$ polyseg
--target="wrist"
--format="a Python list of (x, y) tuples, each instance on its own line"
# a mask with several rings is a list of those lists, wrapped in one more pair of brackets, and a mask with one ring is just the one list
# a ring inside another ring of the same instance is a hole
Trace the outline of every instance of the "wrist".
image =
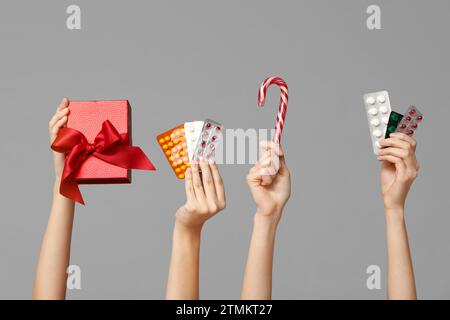
[(192, 225), (192, 226), (182, 222), (178, 219), (175, 220), (175, 224), (174, 231), (189, 237), (198, 237), (200, 236), (203, 225), (203, 223), (198, 225)]
[(277, 207), (269, 209), (264, 210), (257, 207), (255, 215), (255, 220), (261, 220), (261, 222), (278, 224), (279, 220), (281, 219), (282, 209), (283, 208), (277, 208)]
[(394, 208), (385, 208), (385, 215), (386, 221), (387, 223), (392, 224), (403, 223), (404, 221), (404, 208), (402, 207), (398, 207)]
[(257, 210), (255, 215), (254, 218), (254, 226), (257, 227), (268, 229), (276, 229), (280, 220), (281, 212), (268, 214), (262, 213)]
[(56, 177), (53, 187), (53, 201), (63, 201), (63, 203), (66, 203), (70, 205), (74, 205), (75, 203), (75, 201), (64, 196), (60, 193), (60, 188), (61, 180), (57, 178)]
[(60, 188), (61, 180), (57, 178), (56, 177), (53, 185), (53, 195), (55, 196), (59, 196), (60, 194)]

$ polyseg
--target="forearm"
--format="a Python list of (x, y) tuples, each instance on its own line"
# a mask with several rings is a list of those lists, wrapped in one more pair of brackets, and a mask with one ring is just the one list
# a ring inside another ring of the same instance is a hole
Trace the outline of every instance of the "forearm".
[(66, 273), (70, 258), (70, 247), (75, 205), (73, 201), (64, 197), (59, 194), (59, 182), (56, 181), (53, 192), (53, 200), (48, 223), (41, 246), (37, 267), (33, 296), (34, 299), (65, 299), (67, 274)]
[(387, 239), (387, 256), (388, 264), (387, 287), (387, 299), (417, 299), (413, 267), (409, 246), (406, 225), (404, 219), (403, 210), (386, 210), (386, 217)]
[(244, 274), (243, 283), (241, 294), (241, 299), (248, 300), (253, 299), (257, 300), (264, 299), (271, 299), (272, 287), (272, 276), (273, 260), (277, 222), (266, 218), (268, 217), (262, 217), (257, 214), (254, 219), (254, 226), (250, 243), (247, 262)]
[(166, 295), (166, 299), (177, 300), (187, 299), (190, 300), (199, 299), (199, 258), (200, 250), (201, 228), (195, 229), (187, 228), (176, 221), (174, 229), (171, 260), (170, 264), (168, 281)]

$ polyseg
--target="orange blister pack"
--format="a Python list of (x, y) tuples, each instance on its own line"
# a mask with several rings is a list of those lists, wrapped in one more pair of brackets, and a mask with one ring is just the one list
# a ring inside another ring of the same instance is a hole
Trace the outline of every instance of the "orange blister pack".
[(157, 140), (172, 168), (176, 176), (180, 179), (184, 179), (186, 169), (190, 167), (187, 145), (185, 137), (184, 123), (176, 127), (161, 134), (157, 136)]

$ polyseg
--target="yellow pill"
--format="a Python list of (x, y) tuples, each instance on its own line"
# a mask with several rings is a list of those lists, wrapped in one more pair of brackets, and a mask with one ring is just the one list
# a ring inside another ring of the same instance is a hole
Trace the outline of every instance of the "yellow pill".
[(176, 167), (177, 165), (176, 161), (175, 163), (174, 161), (172, 164), (173, 167)]
[(175, 171), (176, 173), (180, 173), (181, 171), (181, 169), (180, 168), (176, 168)]
[(187, 147), (187, 145), (185, 142), (183, 143), (182, 144), (183, 147)]
[(164, 151), (165, 150), (168, 148), (167, 144), (164, 144), (163, 147)]
[(164, 143), (165, 139), (164, 141), (164, 138), (161, 138), (159, 141), (159, 143), (162, 143), (160, 144)]
[(165, 152), (167, 156), (168, 154), (168, 157), (171, 153), (169, 150)]
[(174, 145), (173, 142), (169, 142), (168, 145), (170, 147), (172, 147)]
[(174, 155), (175, 158), (179, 158), (181, 156), (177, 153), (175, 154)]
[(186, 176), (183, 174), (179, 174), (178, 178), (179, 177), (181, 179), (182, 179)]
[(183, 156), (184, 155), (184, 151), (182, 149), (179, 154), (181, 155), (179, 156)]
[(180, 130), (176, 130), (175, 133), (176, 135), (180, 135), (181, 131), (180, 133)]
[(174, 146), (171, 150), (172, 153), (176, 153), (178, 149), (175, 147)]
[(178, 150), (181, 150), (182, 148), (181, 144), (180, 146), (179, 144), (177, 147)]
[(174, 157), (172, 156), (170, 156), (169, 159), (170, 161), (174, 161)]
[(189, 160), (188, 157), (184, 157), (183, 159), (184, 163), (188, 163)]
[(173, 133), (169, 136), (173, 139), (175, 136), (175, 134)]
[(181, 168), (182, 170), (186, 170), (186, 166), (184, 165), (182, 165)]
[(170, 139), (170, 136), (166, 136), (165, 139), (167, 141), (171, 140)]
[(184, 136), (180, 136), (179, 139), (181, 141), (185, 140), (184, 139)]
[(184, 161), (180, 160), (176, 163), (179, 165), (183, 164), (183, 162)]
[(188, 168), (192, 165), (190, 163), (186, 163), (186, 167)]
[(175, 143), (173, 144), (178, 144), (179, 143), (179, 139), (175, 139), (173, 142)]
[(182, 130), (180, 131), (185, 132), (185, 129), (183, 128), (180, 129)]

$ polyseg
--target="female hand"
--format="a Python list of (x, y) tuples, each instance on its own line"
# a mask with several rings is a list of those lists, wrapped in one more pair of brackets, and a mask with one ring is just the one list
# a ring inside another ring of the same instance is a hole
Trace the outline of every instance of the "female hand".
[(226, 202), (223, 182), (213, 158), (207, 160), (203, 158), (198, 163), (193, 161), (190, 168), (187, 169), (185, 176), (185, 184), (187, 200), (185, 204), (179, 208), (176, 214), (177, 222), (190, 229), (201, 229), (204, 222), (226, 207)]
[(290, 196), (291, 190), (291, 184), (290, 173), (286, 165), (284, 153), (280, 146), (273, 142), (263, 141), (260, 145), (263, 152), (261, 158), (250, 171), (247, 177), (247, 182), (257, 207), (257, 215), (268, 217), (278, 222), (281, 216), (282, 210)]
[[(61, 102), (54, 115), (49, 123), (49, 128), (50, 144), (53, 143), (58, 133), (61, 128), (66, 126), (68, 118), (69, 110), (68, 105), (69, 107), (69, 100), (65, 97)], [(55, 174), (57, 181), (61, 178), (64, 166), (65, 160), (65, 155), (57, 152), (53, 151), (53, 158)]]
[(387, 148), (380, 149), (378, 160), (382, 161), (380, 178), (381, 184), (381, 189), (384, 199), (384, 205), (387, 210), (403, 210), (408, 192), (411, 186), (418, 174), (419, 168), (419, 164), (415, 155), (416, 145), (416, 141), (407, 135), (402, 133), (392, 133), (389, 138), (380, 141), (380, 145)]

